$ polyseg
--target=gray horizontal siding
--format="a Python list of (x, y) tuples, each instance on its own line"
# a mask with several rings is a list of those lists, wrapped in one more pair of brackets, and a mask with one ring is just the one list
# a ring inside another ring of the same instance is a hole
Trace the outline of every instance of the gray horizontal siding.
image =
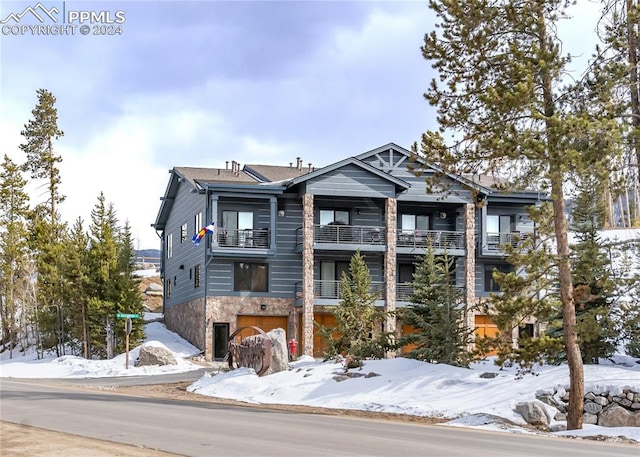
[[(205, 211), (206, 207), (206, 195), (190, 193), (188, 185), (181, 184), (176, 196), (175, 201), (165, 227), (165, 236), (170, 233), (173, 235), (173, 256), (165, 261), (164, 273), (165, 279), (172, 280), (172, 295), (165, 303), (165, 307), (170, 307), (177, 304), (196, 299), (204, 295), (204, 259), (206, 242), (202, 242), (197, 248), (190, 238), (203, 227), (194, 227), (195, 213), (203, 212), (203, 224), (207, 224)], [(193, 269), (196, 264), (201, 264), (201, 287), (196, 289), (194, 285)], [(187, 226), (186, 239), (181, 242), (181, 227), (185, 222)], [(190, 279), (190, 269), (192, 274)]]
[(394, 184), (383, 178), (354, 165), (348, 165), (336, 170), (332, 171), (311, 180), (306, 184), (306, 192), (315, 195), (334, 195), (381, 198), (394, 197), (396, 193)]

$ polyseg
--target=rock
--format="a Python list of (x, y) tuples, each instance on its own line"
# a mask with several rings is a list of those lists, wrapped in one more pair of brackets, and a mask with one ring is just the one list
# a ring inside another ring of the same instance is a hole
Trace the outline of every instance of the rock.
[(566, 424), (554, 424), (549, 427), (549, 432), (555, 432), (564, 431), (567, 429)]
[(598, 420), (598, 416), (595, 414), (588, 413), (584, 413), (583, 416), (583, 423), (586, 424), (593, 424), (593, 425), (597, 424)]
[(143, 346), (140, 350), (138, 359), (135, 366), (149, 366), (156, 365), (160, 366), (169, 365), (177, 365), (177, 362), (174, 356), (170, 351), (163, 347), (155, 346)]
[(631, 412), (618, 405), (612, 405), (604, 410), (599, 416), (598, 425), (605, 427), (640, 427), (640, 412)]
[(593, 399), (593, 402), (603, 407), (608, 405), (609, 403), (608, 399), (606, 397), (598, 396)]
[(602, 406), (593, 402), (585, 402), (584, 405), (584, 411), (587, 413), (591, 414), (596, 415), (602, 411)]
[(484, 378), (489, 379), (494, 378), (498, 376), (498, 373), (494, 372), (485, 372), (479, 375), (480, 378)]
[(271, 341), (271, 354), (270, 367), (264, 375), (268, 375), (277, 372), (289, 370), (288, 351), (285, 331), (280, 328), (270, 330), (267, 334)]
[(516, 405), (515, 411), (521, 415), (528, 424), (536, 426), (548, 426), (549, 420), (547, 416), (545, 411), (541, 405), (536, 402), (523, 402)]
[(153, 296), (162, 296), (163, 294), (163, 286), (155, 283), (150, 283), (144, 292), (146, 295)]

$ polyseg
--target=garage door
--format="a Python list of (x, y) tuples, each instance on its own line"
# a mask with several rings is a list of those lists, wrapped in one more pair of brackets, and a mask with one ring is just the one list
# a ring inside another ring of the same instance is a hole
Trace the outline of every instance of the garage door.
[[(273, 316), (251, 315), (239, 315), (237, 318), (237, 328), (249, 326), (254, 326), (262, 329), (265, 333), (277, 328), (282, 328), (288, 334), (288, 316)], [(243, 338), (257, 333), (254, 329), (245, 329), (240, 334)]]
[[(494, 337), (498, 335), (499, 333), (497, 325), (493, 322), (490, 316), (486, 315), (474, 315), (475, 331), (475, 338)], [(484, 355), (495, 355), (497, 351), (490, 351)]]
[[(411, 334), (420, 332), (420, 329), (408, 324), (404, 324), (401, 328), (402, 336), (405, 336)], [(417, 348), (417, 344), (410, 344), (403, 346), (401, 349), (401, 354), (403, 355)]]
[[(326, 347), (326, 343), (323, 337), (319, 333), (319, 325), (335, 328), (337, 326), (337, 322), (335, 316), (331, 313), (319, 313), (314, 315), (314, 320), (318, 325), (314, 325), (314, 338), (313, 343), (314, 351), (314, 357), (323, 357)], [(332, 334), (335, 338), (339, 336), (339, 333), (335, 332)]]

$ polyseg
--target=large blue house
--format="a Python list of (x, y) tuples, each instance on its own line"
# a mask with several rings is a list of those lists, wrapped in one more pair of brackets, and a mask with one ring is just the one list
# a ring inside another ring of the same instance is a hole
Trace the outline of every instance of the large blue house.
[[(203, 350), (207, 360), (224, 358), (228, 336), (239, 327), (255, 325), (266, 331), (280, 327), (299, 342), (298, 353), (321, 357), (323, 345), (314, 322), (329, 326), (334, 322), (331, 309), (340, 302), (339, 281), (356, 249), (361, 251), (371, 272), (374, 288), (380, 292), (379, 306), (389, 311), (407, 305), (416, 258), (430, 242), (437, 254), (445, 251), (456, 258), (456, 281), (470, 306), (497, 289), (491, 272), (509, 268), (500, 246), (522, 238), (535, 229), (524, 207), (537, 203), (540, 197), (537, 192), (499, 192), (488, 185), (486, 177), (445, 176), (447, 192), (428, 193), (424, 177), (437, 169), (422, 162), (426, 172), (418, 177), (408, 168), (411, 152), (392, 143), (317, 169), (298, 158), (287, 166), (227, 164), (224, 169), (177, 167), (170, 170), (170, 178), (154, 227), (162, 237), (162, 275), (164, 283), (164, 312), (166, 325)], [(478, 335), (493, 334), (496, 328), (488, 317), (469, 307), (467, 319)], [(207, 233), (197, 247), (191, 237), (213, 221), (214, 233)], [(385, 324), (387, 329), (401, 334), (405, 329), (392, 317)], [(536, 332), (532, 324), (528, 331)]]

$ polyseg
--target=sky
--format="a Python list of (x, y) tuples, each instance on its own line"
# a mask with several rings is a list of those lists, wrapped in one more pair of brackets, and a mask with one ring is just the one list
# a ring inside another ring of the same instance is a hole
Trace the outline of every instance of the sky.
[[(529, 375), (517, 381), (515, 367), (499, 369), (492, 359), (475, 363), (468, 369), (441, 364), (431, 364), (403, 358), (366, 361), (360, 373), (374, 373), (380, 376), (351, 378), (338, 382), (334, 376), (344, 373), (344, 365), (331, 361), (323, 362), (304, 355), (291, 365), (291, 370), (258, 377), (253, 369), (241, 368), (227, 372), (215, 367), (186, 389), (199, 395), (237, 400), (251, 405), (268, 404), (300, 405), (448, 418), (442, 425), (475, 428), (512, 433), (533, 433), (514, 410), (518, 402), (533, 401), (538, 390), (552, 392), (556, 386), (568, 387), (568, 369), (566, 365), (538, 367), (536, 376)], [(87, 360), (80, 357), (47, 355), (44, 359), (36, 360), (34, 351), (8, 359), (8, 352), (0, 353), (0, 378), (91, 378), (125, 376), (139, 376), (188, 371), (203, 368), (185, 359), (201, 351), (158, 322), (148, 322), (145, 327), (146, 339), (142, 344), (130, 351), (131, 366), (126, 370), (126, 354), (121, 354), (109, 360)], [(611, 391), (614, 387), (639, 389), (640, 383), (640, 364), (630, 357), (616, 356), (613, 363), (604, 360), (601, 365), (585, 365), (585, 388)], [(176, 366), (132, 367), (142, 346), (147, 345), (164, 347), (174, 354), (178, 362)], [(608, 428), (585, 424), (582, 430), (545, 433), (550, 435), (589, 436), (624, 436), (640, 443), (640, 427), (616, 427)], [(154, 321), (160, 315), (148, 313), (144, 316), (147, 321)], [(496, 373), (495, 378), (480, 378), (482, 373)], [(548, 411), (552, 417), (556, 411), (549, 407)], [(563, 424), (552, 420), (551, 426)]]
[[(424, 34), (433, 30), (435, 20), (424, 1), (145, 1), (41, 1), (43, 7), (68, 13), (101, 13), (101, 23), (90, 24), (89, 35), (81, 35), (78, 21), (73, 35), (32, 34), (15, 28), (1, 29), (0, 40), (0, 153), (22, 163), (21, 132), (37, 102), (36, 89), (45, 88), (56, 96), (60, 128), (66, 133), (54, 146), (63, 159), (61, 164), (62, 192), (67, 198), (59, 209), (70, 224), (80, 216), (86, 223), (101, 191), (113, 205), (122, 223), (129, 221), (138, 249), (159, 248), (160, 240), (151, 225), (155, 220), (169, 179), (168, 171), (175, 166), (224, 167), (226, 161), (254, 164), (287, 165), (298, 157), (318, 168), (390, 142), (409, 148), (425, 130), (437, 128), (435, 113), (422, 96), (434, 74), (420, 52)], [(566, 48), (580, 59), (590, 54), (597, 8), (595, 0), (581, 0), (580, 7), (572, 10), (575, 19), (560, 28)], [(37, 1), (1, 1), (0, 21), (17, 25), (9, 16), (36, 6)], [(32, 188), (32, 205), (44, 199), (42, 188)], [(20, 19), (20, 25), (40, 24), (30, 13)], [(115, 35), (92, 35), (110, 26)], [(121, 24), (106, 24), (117, 18), (125, 18)]]

